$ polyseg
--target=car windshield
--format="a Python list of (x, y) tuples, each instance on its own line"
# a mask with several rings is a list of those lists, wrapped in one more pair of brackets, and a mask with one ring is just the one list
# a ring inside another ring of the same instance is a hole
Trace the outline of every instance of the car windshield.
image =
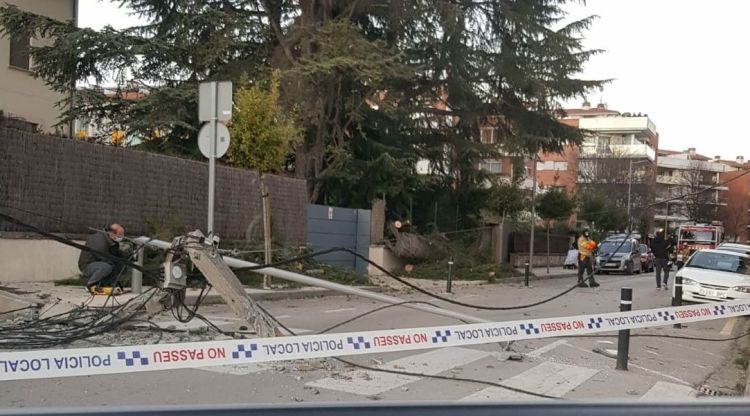
[(750, 275), (750, 265), (747, 258), (737, 255), (727, 253), (723, 253), (704, 251), (699, 251), (694, 254), (685, 266), (688, 267), (736, 273)]
[(627, 242), (623, 243), (619, 241), (611, 241), (609, 242), (604, 242), (599, 249), (600, 253), (611, 253), (615, 252), (620, 253), (629, 253), (631, 250), (631, 243)]

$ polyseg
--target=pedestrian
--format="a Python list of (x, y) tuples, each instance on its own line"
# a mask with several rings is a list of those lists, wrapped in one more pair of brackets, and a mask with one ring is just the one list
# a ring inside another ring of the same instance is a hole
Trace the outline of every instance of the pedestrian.
[(669, 264), (669, 252), (674, 246), (674, 240), (665, 238), (665, 233), (663, 229), (658, 229), (656, 237), (651, 243), (651, 249), (655, 258), (656, 280), (656, 285), (657, 289), (662, 288), (668, 291), (668, 283), (670, 267)]
[[(590, 231), (587, 227), (577, 241), (578, 253), (578, 283), (579, 287), (599, 287), (600, 285), (595, 281), (593, 265), (593, 252), (596, 248), (596, 243), (590, 236)], [(587, 274), (586, 279), (584, 279), (584, 269)], [(590, 284), (586, 284), (586, 280), (590, 280)]]
[(78, 262), (79, 269), (86, 280), (86, 287), (92, 295), (108, 295), (112, 293), (117, 294), (122, 292), (121, 288), (116, 286), (116, 279), (120, 275), (123, 265), (100, 253), (106, 253), (112, 256), (123, 258), (128, 257), (120, 249), (119, 244), (123, 239), (126, 230), (121, 225), (114, 223), (105, 228), (104, 231), (98, 231), (87, 238), (86, 246), (93, 251), (82, 250)]

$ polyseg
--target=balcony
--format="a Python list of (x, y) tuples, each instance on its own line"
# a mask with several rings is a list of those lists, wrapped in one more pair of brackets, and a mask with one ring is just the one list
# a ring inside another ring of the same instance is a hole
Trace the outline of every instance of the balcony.
[(584, 144), (580, 149), (579, 156), (593, 158), (593, 157), (604, 158), (622, 158), (627, 159), (631, 158), (635, 159), (640, 158), (647, 158), (655, 161), (656, 151), (648, 145), (644, 144), (609, 145), (603, 146), (592, 146)]
[(729, 171), (729, 167), (720, 163), (683, 159), (680, 158), (661, 156), (658, 161), (658, 167), (662, 168), (684, 170), (688, 170), (697, 169), (708, 172), (721, 173)]
[(582, 118), (579, 122), (579, 129), (604, 132), (621, 132), (646, 133), (653, 137), (656, 136), (656, 127), (652, 121), (647, 117), (598, 117), (594, 118)]
[(681, 185), (685, 185), (682, 178), (678, 176), (664, 175), (658, 175), (656, 181), (661, 184)]
[[(675, 185), (683, 187), (688, 188), (690, 185), (688, 180), (680, 176), (664, 175), (657, 175), (656, 182), (658, 184)], [(730, 188), (724, 185), (717, 185), (721, 182), (714, 180), (713, 181), (709, 181), (699, 185), (696, 185), (703, 188), (707, 188), (711, 187), (714, 191), (726, 191)], [(685, 193), (689, 192), (689, 190), (685, 190)]]

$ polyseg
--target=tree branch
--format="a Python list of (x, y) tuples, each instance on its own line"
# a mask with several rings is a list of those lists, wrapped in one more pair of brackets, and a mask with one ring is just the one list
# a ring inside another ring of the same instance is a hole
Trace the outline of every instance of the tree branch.
[(272, 18), (271, 14), (271, 10), (268, 4), (267, 0), (260, 0), (262, 5), (266, 10), (267, 14), (269, 17), (269, 21), (272, 28), (286, 57), (292, 65), (296, 64), (296, 61), (288, 45), (286, 44), (284, 36), (280, 26), (277, 24), (276, 20)]

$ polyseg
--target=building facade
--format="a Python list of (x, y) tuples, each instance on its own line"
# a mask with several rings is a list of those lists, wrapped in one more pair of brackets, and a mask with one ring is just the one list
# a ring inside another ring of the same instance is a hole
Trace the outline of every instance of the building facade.
[(720, 163), (726, 166), (728, 170), (720, 175), (721, 182), (726, 185), (726, 191), (723, 192), (723, 197), (726, 204), (720, 208), (720, 217), (724, 225), (726, 238), (730, 241), (743, 243), (747, 243), (750, 238), (750, 172), (750, 162), (746, 161), (743, 156), (737, 156), (735, 160), (723, 160), (717, 156), (713, 159), (716, 163)]
[(659, 151), (657, 178), (656, 197), (658, 203), (655, 217), (656, 223), (667, 229), (672, 230), (682, 223), (688, 222), (703, 223), (709, 223), (713, 221), (720, 221), (720, 208), (726, 205), (724, 193), (729, 189), (721, 184), (721, 175), (727, 171), (728, 167), (696, 152), (694, 147), (684, 151), (672, 151), (663, 149)]
[(608, 109), (604, 103), (591, 107), (587, 102), (581, 108), (565, 110), (560, 122), (585, 130), (582, 146), (568, 146), (559, 154), (539, 154), (540, 161), (537, 165), (537, 181), (544, 187), (563, 188), (571, 195), (582, 195), (588, 193), (594, 193), (604, 195), (630, 214), (631, 218), (637, 218), (645, 213), (650, 224), (652, 220), (651, 210), (646, 210), (655, 200), (656, 152), (658, 145), (658, 134), (655, 124), (646, 115), (635, 115)]
[[(51, 42), (47, 39), (37, 39), (26, 36), (11, 36), (0, 37), (0, 109), (4, 117), (23, 121), (33, 124), (37, 130), (46, 133), (69, 135), (69, 126), (57, 126), (60, 110), (56, 105), (65, 96), (51, 90), (43, 81), (32, 76), (33, 60), (30, 56), (30, 48), (47, 45)], [(62, 21), (77, 21), (78, 0), (5, 0), (4, 2), (18, 7), (23, 10), (53, 18)]]

